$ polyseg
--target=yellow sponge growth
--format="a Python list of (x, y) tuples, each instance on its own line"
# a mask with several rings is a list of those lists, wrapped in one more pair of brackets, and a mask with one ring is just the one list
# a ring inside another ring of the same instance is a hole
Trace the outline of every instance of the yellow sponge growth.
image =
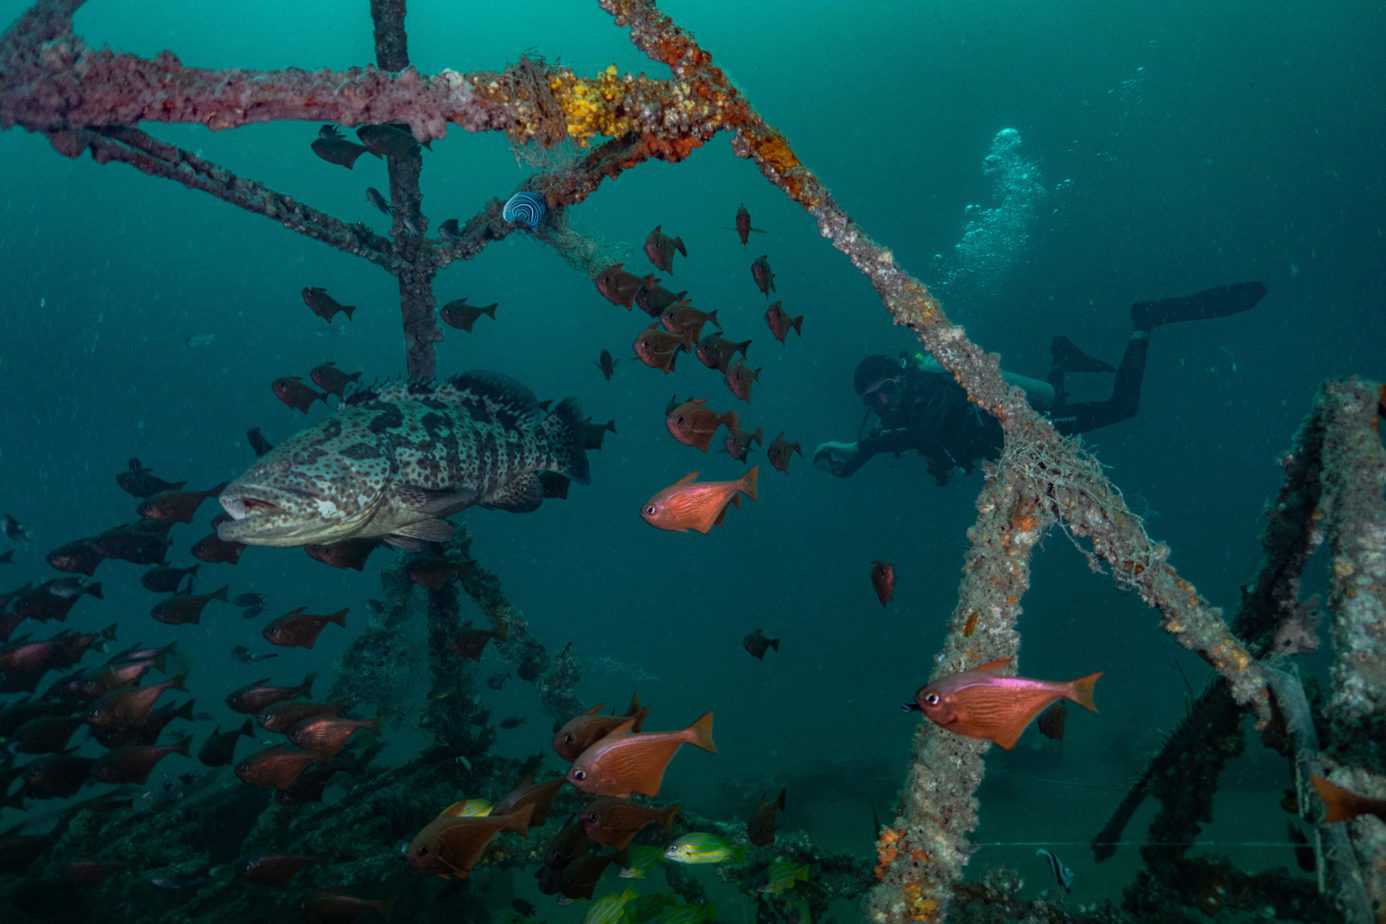
[(620, 108), (634, 79), (629, 76), (621, 77), (616, 67), (611, 64), (593, 80), (580, 79), (567, 70), (552, 76), (548, 84), (565, 115), (567, 133), (584, 148), (593, 136), (619, 137), (633, 130), (633, 121)]

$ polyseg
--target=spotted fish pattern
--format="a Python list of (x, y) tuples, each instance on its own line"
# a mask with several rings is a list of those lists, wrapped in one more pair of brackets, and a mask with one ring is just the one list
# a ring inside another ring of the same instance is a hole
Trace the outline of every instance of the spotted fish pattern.
[(575, 399), (566, 399), (548, 411), (524, 385), (494, 372), (469, 372), (441, 382), (394, 382), (362, 387), (348, 393), (338, 414), (282, 443), (224, 489), (219, 501), (231, 518), (217, 528), (223, 540), (271, 546), (322, 545), (354, 538), (379, 537), (404, 549), (447, 540), (453, 531), (446, 518), (472, 505), (519, 512), (536, 509), (546, 496), (564, 496), (568, 480), (589, 481), (589, 466), (584, 447), (582, 414)]

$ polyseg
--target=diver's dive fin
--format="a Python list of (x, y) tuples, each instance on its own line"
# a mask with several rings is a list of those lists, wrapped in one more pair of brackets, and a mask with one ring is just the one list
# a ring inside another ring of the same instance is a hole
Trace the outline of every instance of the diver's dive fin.
[(1084, 352), (1066, 337), (1058, 336), (1051, 341), (1051, 356), (1054, 370), (1065, 373), (1115, 373), (1115, 368), (1108, 363)]
[(1139, 330), (1150, 330), (1162, 324), (1223, 317), (1250, 310), (1264, 297), (1267, 288), (1260, 282), (1244, 282), (1204, 290), (1189, 295), (1154, 301), (1134, 303), (1132, 307), (1132, 323)]

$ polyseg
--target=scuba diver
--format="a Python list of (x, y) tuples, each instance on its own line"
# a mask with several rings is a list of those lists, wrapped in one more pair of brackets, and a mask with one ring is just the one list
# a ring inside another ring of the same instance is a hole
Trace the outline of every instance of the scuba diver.
[[(849, 477), (878, 453), (916, 451), (926, 458), (930, 473), (943, 486), (955, 468), (969, 474), (979, 461), (998, 457), (1004, 440), (999, 422), (969, 402), (962, 388), (936, 361), (921, 354), (895, 357), (868, 355), (856, 367), (853, 387), (867, 408), (856, 442), (825, 442), (812, 454), (813, 465), (838, 477)], [(1265, 286), (1259, 282), (1245, 282), (1209, 289), (1184, 296), (1132, 305), (1132, 332), (1118, 368), (1084, 353), (1066, 337), (1055, 337), (1051, 344), (1052, 366), (1046, 382), (1003, 371), (1007, 383), (1023, 388), (1032, 407), (1047, 416), (1062, 435), (1090, 432), (1132, 417), (1137, 413), (1151, 331), (1164, 324), (1224, 317), (1251, 310), (1265, 295)], [(1069, 402), (1064, 377), (1070, 373), (1114, 373), (1115, 379), (1110, 396), (1103, 401)]]

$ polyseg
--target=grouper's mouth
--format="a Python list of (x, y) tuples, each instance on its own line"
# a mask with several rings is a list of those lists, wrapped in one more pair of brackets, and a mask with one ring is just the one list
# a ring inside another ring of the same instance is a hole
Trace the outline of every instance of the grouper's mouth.
[(217, 532), (219, 539), (243, 544), (287, 547), (334, 541), (355, 532), (363, 519), (369, 516), (345, 517), (338, 512), (335, 505), (309, 492), (249, 484), (239, 484), (227, 488), (219, 498), (219, 503), (231, 519), (218, 525)]

